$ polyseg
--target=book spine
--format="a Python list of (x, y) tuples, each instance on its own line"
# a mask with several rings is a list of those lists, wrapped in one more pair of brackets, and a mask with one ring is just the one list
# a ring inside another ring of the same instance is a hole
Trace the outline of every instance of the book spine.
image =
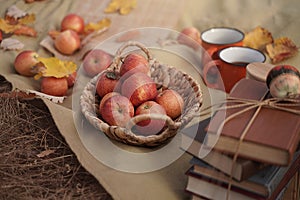
[(288, 170), (280, 182), (277, 186), (276, 190), (274, 191), (269, 199), (271, 200), (275, 200), (278, 195), (282, 190), (289, 182), (292, 178), (297, 172), (299, 170), (300, 164), (300, 152), (297, 152), (297, 154), (296, 158), (292, 163)]
[(288, 167), (281, 167), (273, 176), (269, 183), (266, 186), (268, 190), (269, 196), (273, 193), (278, 186), (282, 179), (285, 175), (288, 170)]

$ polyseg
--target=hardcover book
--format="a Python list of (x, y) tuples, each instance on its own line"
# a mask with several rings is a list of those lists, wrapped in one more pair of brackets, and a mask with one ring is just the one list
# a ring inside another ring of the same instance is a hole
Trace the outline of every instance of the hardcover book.
[[(217, 150), (228, 153), (233, 155), (238, 153), (238, 156), (257, 161), (271, 164), (282, 165), (287, 165), (290, 163), (294, 153), (299, 143), (300, 135), (300, 119), (299, 114), (290, 112), (266, 105), (261, 107), (260, 111), (255, 108), (247, 110), (225, 123), (220, 133), (218, 133), (219, 127), (223, 124), (224, 116), (228, 117), (246, 108), (247, 107), (240, 107), (218, 111), (212, 118), (210, 122), (206, 139), (206, 144)], [(229, 96), (258, 103), (264, 100), (264, 97), (268, 96), (268, 89), (265, 83), (249, 79), (241, 79), (232, 90)], [(251, 119), (253, 122), (247, 131), (245, 136), (241, 142), (240, 139), (242, 133), (250, 122)], [(297, 105), (289, 107), (289, 109), (300, 110), (300, 106)], [(227, 102), (226, 106), (238, 105), (239, 104)], [(281, 102), (280, 106), (284, 108), (288, 103)], [(254, 119), (254, 113), (258, 111), (257, 115)]]
[[(293, 160), (289, 166), (285, 167), (275, 166), (276, 165), (269, 166), (259, 172), (248, 179), (240, 182), (232, 180), (232, 186), (230, 192), (230, 199), (249, 199), (274, 200), (284, 193), (283, 191), (287, 186), (290, 181), (299, 169), (300, 165), (300, 152), (298, 151), (295, 155)], [(225, 199), (227, 193), (227, 189), (229, 181), (229, 177), (217, 171), (203, 162), (197, 164), (198, 168), (190, 168), (187, 173), (188, 177), (188, 182), (186, 190), (191, 193), (211, 199)]]
[[(212, 149), (206, 156), (200, 157), (201, 148), (205, 148), (205, 144), (203, 142), (207, 133), (206, 127), (207, 127), (209, 123), (211, 118), (208, 118), (204, 120), (191, 126), (181, 130), (181, 148), (192, 155), (202, 160), (211, 166), (230, 176), (233, 165), (233, 157), (229, 155), (216, 151)], [(238, 158), (236, 162), (234, 167), (233, 178), (239, 181), (244, 180), (248, 178), (266, 166), (266, 164), (264, 164), (250, 160), (241, 158)]]

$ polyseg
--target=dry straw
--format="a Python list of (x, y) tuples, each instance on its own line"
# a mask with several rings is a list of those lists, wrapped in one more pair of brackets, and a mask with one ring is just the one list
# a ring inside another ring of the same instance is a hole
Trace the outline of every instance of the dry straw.
[(110, 195), (105, 191), (96, 179), (83, 168), (57, 128), (49, 111), (41, 99), (22, 100), (22, 94), (14, 93), (0, 93), (0, 199), (26, 199), (30, 200), (41, 199), (111, 199)]

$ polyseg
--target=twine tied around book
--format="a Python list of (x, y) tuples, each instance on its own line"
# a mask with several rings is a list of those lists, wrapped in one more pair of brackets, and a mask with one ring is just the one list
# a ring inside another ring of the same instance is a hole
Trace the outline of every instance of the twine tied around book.
[[(256, 109), (255, 113), (254, 113), (249, 122), (241, 134), (237, 147), (236, 151), (233, 157), (233, 162), (230, 175), (227, 189), (226, 200), (229, 200), (230, 192), (231, 189), (233, 176), (232, 176), (235, 164), (237, 160), (240, 147), (249, 129), (252, 125), (258, 115), (260, 111), (263, 107), (267, 108), (280, 110), (298, 115), (300, 115), (300, 110), (294, 108), (300, 107), (300, 99), (284, 98), (285, 99), (279, 98), (271, 98), (263, 100), (257, 100), (238, 98), (232, 97), (228, 97), (225, 102), (221, 102), (221, 103), (213, 105), (209, 107), (204, 109), (205, 110), (211, 109), (212, 107), (219, 106), (220, 104), (224, 105), (224, 103), (227, 105), (220, 107), (216, 108), (215, 112), (228, 109), (243, 108), (235, 113), (225, 118), (225, 119), (220, 125), (217, 130), (217, 134), (220, 134), (224, 124), (228, 122), (232, 119), (252, 109)], [(263, 98), (266, 96), (265, 94)], [(230, 103), (230, 105), (227, 104)]]

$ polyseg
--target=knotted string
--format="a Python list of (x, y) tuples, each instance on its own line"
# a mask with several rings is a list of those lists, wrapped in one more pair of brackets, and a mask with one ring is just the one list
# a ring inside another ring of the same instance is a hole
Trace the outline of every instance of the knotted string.
[[(229, 200), (230, 192), (232, 184), (234, 168), (238, 157), (238, 153), (241, 145), (249, 129), (252, 125), (258, 115), (260, 111), (263, 107), (267, 108), (280, 110), (298, 115), (300, 115), (300, 110), (295, 109), (295, 107), (300, 107), (300, 99), (283, 98), (271, 98), (263, 100), (257, 100), (238, 98), (232, 97), (227, 97), (226, 101), (207, 107), (201, 111), (205, 111), (209, 110), (214, 107), (218, 106), (215, 110), (215, 112), (217, 111), (238, 108), (242, 108), (241, 110), (231, 115), (224, 120), (219, 126), (216, 134), (220, 134), (222, 129), (224, 125), (232, 119), (250, 110), (255, 109), (256, 110), (252, 117), (240, 136), (236, 151), (233, 157), (233, 162), (230, 175), (229, 180), (226, 197), (226, 200)], [(201, 115), (205, 115), (210, 112), (206, 112)], [(220, 105), (224, 105), (226, 102), (225, 106), (219, 107)], [(265, 94), (263, 98), (267, 95)], [(230, 105), (227, 104), (230, 103)]]

